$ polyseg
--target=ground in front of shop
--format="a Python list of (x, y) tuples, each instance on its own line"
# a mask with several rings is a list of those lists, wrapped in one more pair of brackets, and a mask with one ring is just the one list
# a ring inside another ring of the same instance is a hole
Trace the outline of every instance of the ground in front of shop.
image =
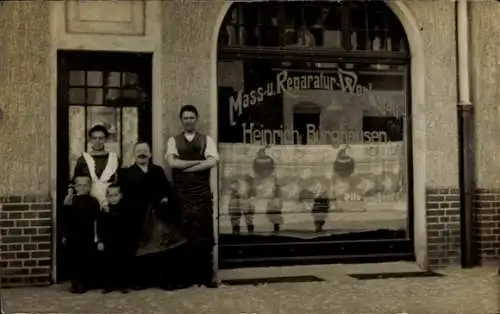
[(135, 292), (125, 295), (119, 293), (104, 295), (97, 291), (81, 295), (72, 295), (66, 292), (66, 286), (55, 285), (50, 287), (32, 288), (6, 289), (1, 292), (7, 313), (118, 313), (219, 314), (239, 314), (244, 313), (267, 314), (285, 314), (378, 313), (442, 314), (449, 313), (500, 313), (500, 277), (495, 266), (487, 266), (471, 269), (450, 268), (435, 271), (445, 276), (395, 278), (391, 279), (358, 280), (348, 274), (393, 273), (411, 273), (419, 270), (413, 263), (397, 263), (284, 267), (224, 270), (219, 273), (222, 280), (256, 278), (308, 276), (321, 279), (325, 281), (270, 283), (259, 285), (222, 285), (219, 289), (195, 288), (172, 292), (166, 292), (155, 289)]

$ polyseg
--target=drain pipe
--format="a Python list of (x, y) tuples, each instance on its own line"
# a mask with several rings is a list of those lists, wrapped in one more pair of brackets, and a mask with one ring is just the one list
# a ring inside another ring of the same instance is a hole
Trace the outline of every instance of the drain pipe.
[(457, 0), (456, 9), (457, 45), (458, 71), (458, 102), (457, 106), (458, 122), (459, 150), (460, 212), (461, 248), (461, 266), (467, 269), (476, 265), (473, 238), (473, 196), (475, 183), (474, 172), (475, 165), (474, 160), (474, 110), (470, 95), (469, 50), (468, 0)]

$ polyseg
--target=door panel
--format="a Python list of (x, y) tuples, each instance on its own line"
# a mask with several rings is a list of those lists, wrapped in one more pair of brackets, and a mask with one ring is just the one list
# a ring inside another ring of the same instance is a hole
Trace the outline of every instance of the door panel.
[[(58, 64), (59, 68), (58, 85), (58, 184), (57, 203), (61, 204), (67, 191), (67, 184), (72, 176), (76, 161), (82, 152), (90, 148), (87, 134), (90, 129), (97, 124), (104, 124), (110, 132), (110, 137), (106, 145), (108, 151), (116, 152), (122, 160), (124, 167), (133, 163), (133, 148), (138, 139), (151, 143), (152, 136), (151, 119), (151, 99), (152, 55), (148, 54), (96, 52), (65, 51), (58, 53)], [(66, 268), (64, 248), (58, 246), (58, 281), (66, 279)]]

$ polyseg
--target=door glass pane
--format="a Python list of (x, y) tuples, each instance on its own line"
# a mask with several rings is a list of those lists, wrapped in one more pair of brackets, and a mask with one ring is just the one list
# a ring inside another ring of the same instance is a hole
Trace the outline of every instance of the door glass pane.
[(70, 71), (69, 74), (69, 84), (72, 86), (84, 86), (85, 84), (85, 72), (83, 71)]
[(121, 94), (120, 89), (110, 88), (107, 90), (106, 97), (106, 101), (108, 101), (115, 100), (119, 98)]
[(126, 166), (132, 165), (134, 161), (134, 148), (135, 144), (138, 139), (138, 112), (137, 108), (126, 107), (122, 109), (123, 111), (123, 132), (122, 130), (123, 138), (123, 165)]
[(100, 71), (90, 71), (88, 72), (87, 73), (87, 86), (95, 86), (100, 87), (103, 85), (103, 81), (102, 72)]
[(119, 72), (110, 72), (108, 77), (107, 86), (110, 87), (120, 87), (121, 73)]
[(84, 104), (86, 103), (85, 98), (85, 89), (83, 88), (70, 88), (68, 92), (69, 96), (69, 103), (72, 104)]
[(102, 105), (103, 103), (103, 89), (101, 88), (88, 88), (87, 91), (87, 104), (94, 105)]
[(77, 159), (81, 156), (85, 149), (85, 110), (83, 106), (69, 106), (69, 155), (70, 173), (70, 178), (72, 178)]
[(126, 72), (122, 74), (122, 86), (133, 86), (137, 85), (138, 81), (138, 75), (135, 73)]
[[(94, 126), (98, 124), (102, 124), (109, 130), (110, 136), (106, 144), (106, 149), (109, 151), (116, 152), (120, 156), (121, 153), (120, 148), (121, 134), (120, 113), (121, 109), (119, 108), (98, 106), (94, 107), (87, 107), (87, 127), (89, 130)], [(87, 148), (90, 152), (91, 148), (90, 143), (88, 143)]]
[(247, 232), (246, 224), (252, 225), (254, 234), (266, 235), (277, 231), (287, 236), (312, 237), (344, 233), (381, 230), (393, 232), (407, 231), (408, 211), (407, 196), (405, 142), (403, 125), (406, 107), (406, 70), (389, 65), (335, 64), (273, 61), (269, 60), (241, 61), (244, 73), (232, 83), (223, 79), (224, 85), (219, 85), (219, 147), (221, 158), (222, 193), (220, 211), (220, 230), (221, 234), (236, 232)]
[(129, 98), (134, 99), (138, 98), (138, 93), (137, 89), (125, 89), (121, 92), (123, 92), (123, 97), (125, 98)]

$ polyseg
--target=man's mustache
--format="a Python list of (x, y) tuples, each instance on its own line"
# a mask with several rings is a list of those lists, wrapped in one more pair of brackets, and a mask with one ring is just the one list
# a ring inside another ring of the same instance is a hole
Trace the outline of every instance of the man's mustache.
[(137, 156), (140, 158), (148, 158), (149, 156), (145, 154), (141, 154)]

